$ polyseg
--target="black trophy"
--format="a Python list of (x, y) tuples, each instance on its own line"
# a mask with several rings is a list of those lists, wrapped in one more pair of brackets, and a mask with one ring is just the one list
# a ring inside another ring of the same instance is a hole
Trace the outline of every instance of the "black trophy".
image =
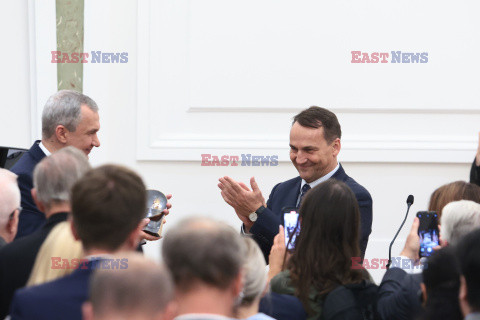
[(161, 233), (162, 223), (163, 225), (164, 211), (167, 206), (167, 199), (165, 195), (161, 192), (156, 190), (147, 190), (147, 203), (146, 218), (150, 218), (150, 221), (143, 231), (156, 237), (160, 237)]

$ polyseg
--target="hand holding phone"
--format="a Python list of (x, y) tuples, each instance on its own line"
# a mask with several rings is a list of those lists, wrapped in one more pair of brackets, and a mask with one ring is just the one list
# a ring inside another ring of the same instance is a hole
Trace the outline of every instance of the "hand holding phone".
[(285, 244), (287, 251), (291, 251), (295, 248), (295, 244), (296, 238), (300, 232), (300, 225), (298, 220), (299, 216), (298, 211), (297, 213), (297, 208), (293, 207), (287, 207), (282, 210), (283, 214), (284, 221), (285, 239)]
[(419, 253), (420, 257), (426, 257), (430, 256), (433, 252), (433, 248), (439, 245), (439, 238), (438, 217), (437, 213), (433, 211), (419, 211), (416, 215), (419, 219), (420, 223), (419, 225), (418, 234), (420, 238), (420, 248)]

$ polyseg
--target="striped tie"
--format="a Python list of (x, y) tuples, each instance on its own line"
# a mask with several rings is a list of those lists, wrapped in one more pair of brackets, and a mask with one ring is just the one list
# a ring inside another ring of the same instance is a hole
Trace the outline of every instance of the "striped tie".
[(301, 192), (300, 198), (298, 204), (298, 206), (299, 208), (305, 195), (311, 188), (309, 184), (306, 184), (302, 187)]

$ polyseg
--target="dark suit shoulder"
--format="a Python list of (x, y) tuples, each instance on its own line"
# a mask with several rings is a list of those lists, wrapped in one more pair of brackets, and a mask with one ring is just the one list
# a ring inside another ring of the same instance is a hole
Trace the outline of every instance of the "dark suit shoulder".
[(348, 178), (345, 182), (352, 190), (355, 194), (358, 200), (359, 198), (366, 199), (371, 199), (371, 196), (368, 190), (353, 179), (354, 178), (348, 177)]
[(14, 164), (10, 170), (18, 175), (24, 174), (27, 175), (32, 176), (33, 170), (36, 165), (41, 159), (45, 157), (44, 153), (41, 149), (39, 145), (40, 141), (36, 141), (30, 149)]
[(10, 168), (10, 171), (20, 176), (23, 175), (31, 176), (35, 167), (37, 163), (32, 156), (32, 155), (27, 152)]
[(16, 240), (10, 243), (3, 247), (0, 251), (0, 260), (13, 258), (16, 257), (20, 257), (25, 258), (31, 252), (37, 253), (39, 248), (45, 239), (49, 232), (45, 232), (41, 229), (36, 232), (32, 234)]

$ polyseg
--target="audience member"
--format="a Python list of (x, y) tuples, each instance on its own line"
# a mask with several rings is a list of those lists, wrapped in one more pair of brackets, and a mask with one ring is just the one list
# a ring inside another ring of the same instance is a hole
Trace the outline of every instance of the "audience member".
[(19, 214), (21, 210), (20, 205), (20, 193), (17, 182), (17, 176), (10, 171), (0, 168), (0, 245), (0, 249), (8, 243), (12, 242), (17, 232), (18, 220)]
[[(344, 183), (334, 179), (330, 179), (313, 188), (306, 196), (300, 208), (300, 232), (296, 239), (295, 248), (291, 257), (287, 263), (287, 269), (279, 273), (271, 280), (271, 290), (278, 293), (294, 295), (301, 301), (310, 319), (316, 319), (322, 315), (322, 303), (326, 296), (337, 287), (350, 284), (359, 284), (366, 280), (365, 274), (360, 270), (352, 268), (352, 258), (360, 256), (359, 240), (360, 224), (360, 216), (358, 204), (354, 192)], [(270, 258), (270, 270), (273, 275), (282, 269), (283, 256), (282, 251), (273, 249)], [(275, 238), (275, 245), (285, 248), (283, 227)]]
[[(26, 286), (36, 285), (51, 281), (64, 276), (73, 272), (75, 268), (70, 268), (70, 262), (76, 259), (80, 260), (83, 256), (83, 248), (80, 241), (76, 240), (73, 236), (70, 223), (68, 221), (64, 221), (55, 226), (51, 231), (38, 252), (33, 268)], [(55, 268), (51, 267), (55, 264)]]
[(246, 255), (243, 267), (244, 277), (244, 285), (242, 293), (242, 298), (236, 312), (237, 318), (241, 319), (256, 320), (274, 320), (274, 319), (262, 313), (259, 313), (259, 309), (260, 299), (263, 297), (267, 290), (267, 273), (265, 260), (259, 247), (253, 239), (245, 237), (244, 240), (246, 244)]
[[(379, 290), (379, 297), (378, 310), (383, 319), (411, 319), (420, 314), (422, 310), (418, 293), (422, 279), (421, 274), (407, 274), (410, 272), (421, 269), (412, 267), (419, 259), (420, 239), (418, 235), (419, 219), (415, 218), (403, 249), (401, 255), (402, 262), (398, 265), (393, 264), (391, 268), (386, 272), (382, 280)], [(471, 201), (463, 200), (450, 203), (443, 208), (443, 214), (440, 220), (441, 224), (440, 237), (442, 246), (455, 245), (459, 241), (461, 237), (475, 229), (480, 228), (480, 204)], [(407, 266), (406, 270), (401, 268)]]
[(465, 320), (480, 320), (480, 253), (480, 230), (476, 230), (464, 237), (457, 247), (458, 254), (461, 272), (461, 278), (460, 293), (459, 297), (461, 309)]
[(470, 183), (473, 183), (480, 186), (480, 131), (479, 133), (479, 142), (476, 156), (472, 164), (471, 170), (470, 173)]
[(462, 315), (459, 304), (460, 268), (457, 259), (451, 247), (446, 247), (433, 253), (428, 260), (428, 267), (423, 269), (423, 281), (421, 284), (422, 298), (425, 311), (422, 317), (423, 320), (435, 320), (439, 319), (446, 320), (462, 320)]
[(436, 189), (432, 194), (430, 198), (428, 210), (431, 211), (435, 211), (438, 215), (440, 220), (444, 206), (453, 201), (464, 200), (470, 200), (475, 202), (480, 203), (480, 187), (474, 184), (463, 181), (457, 181), (450, 183), (446, 184)]
[[(342, 181), (348, 185), (354, 193), (360, 209), (361, 231), (359, 235), (361, 254), (363, 258), (367, 246), (372, 224), (372, 198), (366, 189), (346, 174), (342, 166), (337, 159), (341, 146), (341, 127), (335, 114), (327, 109), (313, 106), (302, 111), (294, 117), (290, 133), (290, 158), (300, 176), (278, 184), (273, 188), (267, 204), (253, 177), (250, 182), (252, 191), (244, 183), (239, 183), (228, 177), (220, 178), (218, 187), (222, 190), (221, 194), (224, 200), (235, 209), (236, 214), (243, 223), (242, 230), (251, 233), (261, 248), (267, 260), (274, 240), (273, 239), (278, 232), (278, 226), (283, 223), (282, 208), (287, 207), (299, 207), (302, 197), (313, 187), (330, 178)], [(326, 202), (331, 201), (327, 197)]]
[(72, 229), (75, 237), (81, 241), (88, 261), (79, 265), (77, 270), (65, 277), (41, 285), (25, 288), (17, 291), (12, 302), (11, 313), (12, 319), (34, 319), (38, 320), (47, 319), (81, 319), (81, 306), (87, 299), (89, 278), (94, 268), (118, 268), (118, 261), (108, 260), (108, 255), (123, 251), (133, 251), (139, 243), (141, 230), (144, 225), (143, 218), (146, 208), (146, 190), (142, 179), (134, 172), (124, 167), (113, 165), (105, 165), (89, 171), (73, 186), (71, 199), (72, 211)]
[(178, 316), (174, 319), (232, 319), (234, 315), (234, 306), (240, 299), (243, 286), (243, 275), (242, 268), (246, 255), (245, 243), (240, 235), (232, 228), (223, 223), (206, 218), (191, 218), (181, 222), (167, 233), (163, 241), (162, 252), (164, 260), (172, 274), (176, 289), (176, 298), (178, 305)]
[(83, 320), (117, 320), (121, 319), (148, 320), (169, 320), (173, 318), (175, 306), (173, 299), (173, 282), (167, 269), (138, 254), (122, 254), (119, 258), (128, 259), (128, 268), (116, 270), (96, 270), (90, 282), (89, 301), (83, 304)]
[(42, 140), (37, 140), (32, 146), (10, 170), (18, 175), (19, 186), (21, 191), (21, 203), (23, 210), (20, 216), (17, 239), (32, 233), (43, 225), (46, 219), (41, 209), (37, 207), (31, 194), (34, 168), (43, 158), (66, 146), (73, 146), (84, 152), (87, 156), (94, 147), (99, 147), (100, 143), (96, 133), (100, 128), (97, 104), (91, 98), (78, 92), (70, 90), (61, 90), (51, 96), (45, 104), (42, 115)]
[(46, 223), (42, 228), (31, 234), (15, 241), (4, 247), (0, 252), (0, 319), (8, 314), (10, 304), (15, 290), (24, 286), (28, 280), (38, 252), (42, 244), (54, 226), (63, 221), (67, 220), (67, 215), (70, 210), (70, 193), (73, 185), (90, 167), (86, 156), (79, 150), (73, 147), (67, 147), (42, 160), (36, 167), (34, 171), (34, 187), (32, 194), (35, 201), (47, 218)]

